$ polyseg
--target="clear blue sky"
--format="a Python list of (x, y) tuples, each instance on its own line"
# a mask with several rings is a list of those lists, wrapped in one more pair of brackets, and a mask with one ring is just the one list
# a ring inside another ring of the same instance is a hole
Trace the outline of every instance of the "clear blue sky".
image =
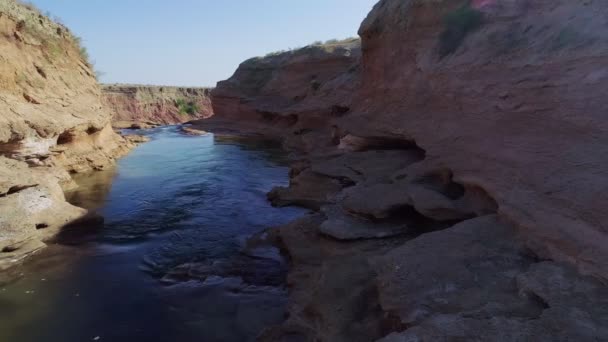
[(314, 41), (355, 36), (361, 22), (378, 0), (102, 0), (32, 0), (42, 10), (60, 18), (74, 33), (82, 37), (98, 70), (103, 71), (102, 82), (107, 82), (197, 86), (214, 86), (217, 81), (228, 78), (240, 63), (246, 59), (273, 51), (306, 45)]

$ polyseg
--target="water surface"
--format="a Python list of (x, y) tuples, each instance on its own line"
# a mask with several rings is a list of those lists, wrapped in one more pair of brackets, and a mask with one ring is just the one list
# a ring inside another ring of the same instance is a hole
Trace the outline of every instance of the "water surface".
[[(76, 178), (81, 188), (68, 196), (72, 203), (95, 210), (105, 217), (105, 225), (93, 229), (64, 232), (60, 243), (51, 246), (32, 258), (18, 270), (22, 274), (18, 281), (0, 288), (0, 341), (250, 341), (266, 326), (278, 323), (284, 318), (286, 295), (284, 285), (244, 280), (234, 273), (166, 284), (160, 279), (177, 266), (189, 263), (228, 264), (241, 257), (244, 238), (269, 227), (286, 223), (302, 212), (297, 208), (271, 208), (264, 195), (274, 186), (286, 184), (288, 180), (284, 154), (277, 147), (223, 142), (211, 135), (196, 137), (182, 135), (175, 127), (164, 127), (146, 132), (152, 139), (121, 160), (116, 168)], [(248, 268), (263, 267), (272, 268), (281, 261), (271, 258), (271, 263), (236, 264)]]

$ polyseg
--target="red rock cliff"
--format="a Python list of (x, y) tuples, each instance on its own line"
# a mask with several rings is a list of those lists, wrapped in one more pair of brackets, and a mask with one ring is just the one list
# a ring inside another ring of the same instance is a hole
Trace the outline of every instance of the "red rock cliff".
[(266, 135), (285, 137), (288, 143), (299, 149), (307, 149), (311, 143), (319, 138), (319, 134), (309, 129), (314, 128), (320, 130), (330, 129), (328, 122), (331, 118), (341, 116), (350, 110), (353, 90), (358, 86), (359, 74), (358, 65), (360, 54), (360, 44), (358, 39), (348, 39), (343, 41), (314, 45), (291, 51), (275, 53), (250, 59), (242, 63), (230, 79), (218, 83), (212, 94), (214, 112), (218, 114), (212, 120), (200, 122), (204, 125), (209, 125), (223, 121), (230, 121), (226, 126), (234, 127), (235, 123), (243, 129), (261, 132)]
[(353, 115), (342, 123), (347, 132), (362, 136), (389, 136), (410, 139), (426, 150), (427, 157), (421, 170), (451, 169), (456, 181), (485, 188), (498, 203), (499, 213), (517, 224), (533, 249), (546, 257), (571, 262), (587, 273), (608, 277), (608, 213), (603, 209), (608, 200), (608, 122), (604, 115), (608, 107), (602, 91), (608, 87), (607, 61), (608, 37), (603, 26), (608, 19), (605, 1), (559, 1), (498, 0), (473, 3), (484, 16), (478, 29), (470, 31), (450, 55), (441, 56), (442, 34), (451, 28), (445, 18), (459, 9), (462, 1), (421, 1), (383, 0), (378, 3), (360, 28), (363, 48), (362, 71), (363, 87), (356, 98)]
[(125, 121), (130, 122), (150, 122), (162, 124), (174, 124), (211, 116), (213, 112), (211, 105), (210, 94), (211, 88), (196, 88), (161, 86), (127, 85), (115, 84), (113, 85), (102, 85), (104, 103), (111, 112), (113, 122)]

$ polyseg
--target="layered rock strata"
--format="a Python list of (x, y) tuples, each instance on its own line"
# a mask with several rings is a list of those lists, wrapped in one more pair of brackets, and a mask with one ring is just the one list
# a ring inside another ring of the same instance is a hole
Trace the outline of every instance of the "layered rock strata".
[(132, 85), (122, 84), (107, 84), (102, 86), (104, 104), (112, 113), (113, 125), (118, 128), (140, 127), (144, 128), (155, 125), (164, 124), (175, 124), (208, 117), (213, 114), (210, 97), (211, 88)]

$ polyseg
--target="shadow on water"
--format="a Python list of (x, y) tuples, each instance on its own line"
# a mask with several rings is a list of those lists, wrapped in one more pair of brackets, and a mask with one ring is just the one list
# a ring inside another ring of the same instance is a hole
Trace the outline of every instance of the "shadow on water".
[[(79, 190), (66, 195), (72, 203), (95, 211), (104, 217), (104, 223), (79, 228), (25, 263), (21, 268), (22, 277), (16, 282), (0, 289), (0, 341), (85, 341), (89, 340), (126, 341), (252, 341), (263, 328), (283, 321), (287, 292), (280, 281), (285, 263), (274, 259), (266, 261), (244, 257), (242, 246), (243, 239), (269, 227), (286, 223), (302, 213), (298, 208), (272, 208), (264, 196), (272, 187), (287, 184), (286, 155), (275, 145), (217, 139), (210, 135), (198, 137), (184, 136), (174, 127), (163, 127), (144, 132), (153, 138), (119, 162), (116, 169), (76, 177)], [(170, 285), (163, 285), (168, 273), (174, 276)]]

